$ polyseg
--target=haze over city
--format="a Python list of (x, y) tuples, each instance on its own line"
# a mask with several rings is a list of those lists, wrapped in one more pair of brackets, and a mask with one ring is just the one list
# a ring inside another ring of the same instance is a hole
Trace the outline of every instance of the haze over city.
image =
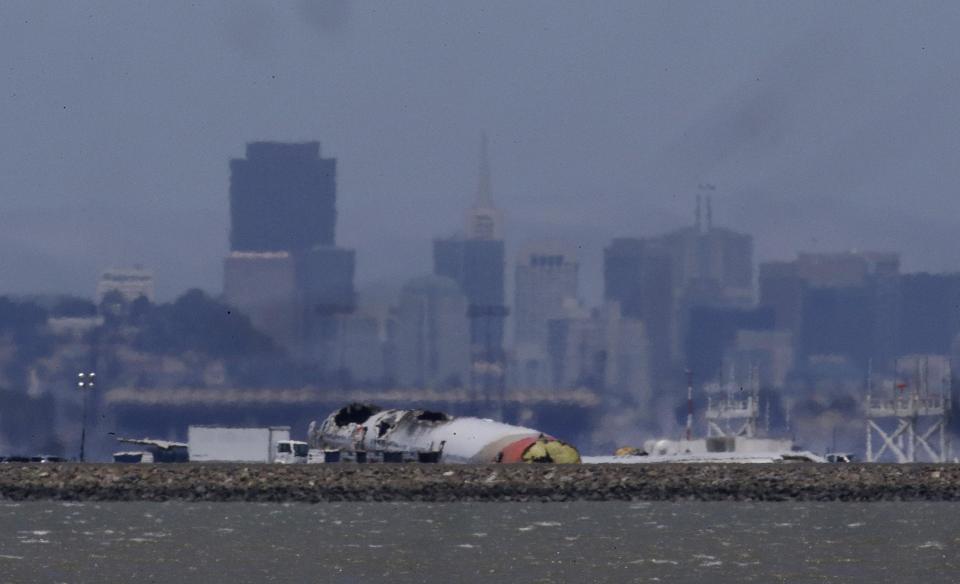
[(790, 259), (799, 250), (881, 249), (901, 252), (904, 270), (953, 271), (960, 265), (951, 217), (960, 211), (954, 191), (960, 183), (955, 112), (958, 10), (951, 2), (915, 5), (812, 2), (787, 6), (762, 3), (605, 3), (603, 9), (587, 4), (545, 2), (415, 3), (332, 2), (172, 2), (144, 7), (125, 3), (4, 3), (0, 8), (0, 58), (6, 81), (0, 100), (0, 275), (0, 292), (91, 294), (98, 274), (105, 266), (141, 263), (155, 271), (158, 298), (168, 301), (192, 286), (219, 293), (228, 238), (228, 164), (252, 140), (321, 141), (324, 154), (338, 159), (339, 243), (357, 249), (357, 284), (361, 293), (400, 286), (408, 274), (430, 272), (430, 239), (456, 232), (476, 186), (478, 136), (489, 135), (494, 200), (504, 212), (508, 259), (527, 240), (551, 237), (580, 245), (581, 293), (591, 305), (602, 297), (601, 249), (613, 236), (647, 236), (691, 223), (698, 185), (712, 185), (716, 223), (754, 235), (757, 260)]

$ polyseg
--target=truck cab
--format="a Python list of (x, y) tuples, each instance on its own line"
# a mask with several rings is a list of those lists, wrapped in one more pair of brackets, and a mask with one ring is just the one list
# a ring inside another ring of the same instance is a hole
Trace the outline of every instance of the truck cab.
[(829, 463), (851, 463), (855, 461), (855, 455), (851, 453), (835, 452), (833, 453), (829, 453), (825, 455), (826, 461)]
[(276, 449), (273, 462), (283, 464), (295, 464), (306, 463), (308, 459), (309, 449), (308, 444), (302, 441), (286, 440), (281, 440), (276, 443)]

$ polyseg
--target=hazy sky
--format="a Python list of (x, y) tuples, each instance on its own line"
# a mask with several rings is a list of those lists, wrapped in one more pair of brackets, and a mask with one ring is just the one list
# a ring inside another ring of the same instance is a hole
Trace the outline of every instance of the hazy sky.
[(357, 248), (360, 288), (430, 270), (430, 237), (456, 232), (475, 186), (479, 133), (490, 135), (494, 198), (507, 214), (510, 256), (529, 238), (562, 237), (583, 245), (583, 289), (591, 301), (599, 297), (601, 247), (613, 236), (654, 234), (690, 222), (698, 183), (713, 183), (715, 222), (754, 234), (758, 259), (791, 258), (797, 250), (900, 249), (906, 270), (960, 270), (955, 217), (960, 216), (960, 126), (956, 117), (960, 100), (960, 3), (944, 3), (594, 2), (370, 2), (130, 1), (51, 3), (32, 1), (0, 3), (0, 292), (63, 291), (92, 295), (100, 268), (140, 262), (154, 269), (162, 299), (196, 285), (219, 293), (222, 259), (227, 249), (228, 162), (252, 140), (321, 140), (324, 153), (339, 159), (339, 243)]

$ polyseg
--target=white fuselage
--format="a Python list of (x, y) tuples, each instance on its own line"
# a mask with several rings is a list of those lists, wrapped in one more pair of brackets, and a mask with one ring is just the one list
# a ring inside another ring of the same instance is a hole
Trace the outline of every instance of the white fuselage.
[(498, 452), (506, 446), (521, 439), (540, 436), (540, 432), (529, 428), (502, 423), (487, 419), (468, 417), (447, 417), (437, 420), (417, 419), (417, 410), (384, 410), (374, 414), (362, 422), (337, 425), (333, 414), (319, 425), (311, 424), (310, 437), (313, 448), (333, 448), (402, 452), (434, 452), (442, 449), (441, 462), (450, 463), (468, 463), (493, 462)]

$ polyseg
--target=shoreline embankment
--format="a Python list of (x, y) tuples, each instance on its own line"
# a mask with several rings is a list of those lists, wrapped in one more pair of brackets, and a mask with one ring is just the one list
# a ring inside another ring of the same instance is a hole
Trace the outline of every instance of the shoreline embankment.
[(723, 501), (960, 501), (960, 464), (643, 464), (621, 465), (489, 465), (382, 464), (277, 465), (273, 464), (206, 464), (200, 463), (137, 465), (64, 463), (60, 464), (0, 464), (0, 500), (123, 501), (245, 501), (249, 502), (404, 501), (450, 502), (463, 501), (678, 501), (682, 500)]

